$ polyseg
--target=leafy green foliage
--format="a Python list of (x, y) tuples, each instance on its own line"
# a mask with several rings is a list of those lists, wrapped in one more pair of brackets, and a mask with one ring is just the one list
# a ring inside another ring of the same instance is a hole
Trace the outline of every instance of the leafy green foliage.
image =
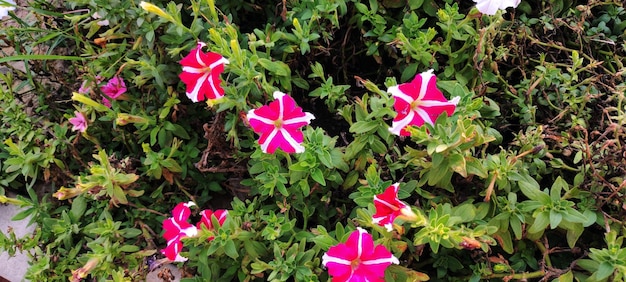
[[(24, 208), (14, 219), (30, 218), (38, 227), (33, 235), (18, 239), (11, 231), (0, 231), (0, 248), (11, 253), (29, 249), (32, 263), (26, 278), (34, 281), (80, 279), (123, 281), (144, 279), (149, 259), (163, 263), (158, 252), (167, 243), (161, 238), (163, 221), (178, 202), (194, 201), (199, 207), (230, 210), (222, 227), (212, 218), (213, 229), (201, 228), (197, 237), (183, 239), (187, 281), (326, 281), (330, 279), (320, 260), (329, 247), (344, 242), (355, 227), (365, 228), (402, 262), (386, 269), (386, 281), (425, 281), (430, 278), (468, 281), (545, 278), (563, 281), (623, 281), (625, 270), (623, 246), (624, 168), (623, 152), (626, 120), (624, 107), (626, 48), (623, 43), (626, 12), (619, 1), (523, 1), (519, 7), (488, 16), (478, 13), (472, 1), (395, 0), (367, 1), (156, 1), (149, 3), (92, 0), (76, 1), (56, 7), (45, 1), (32, 1), (25, 18), (10, 14), (14, 24), (0, 30), (0, 40), (16, 52), (0, 58), (0, 141), (0, 201)], [(303, 129), (305, 153), (264, 155), (256, 144), (257, 136), (246, 126), (245, 112), (271, 101), (275, 90), (286, 92), (317, 119)], [(444, 96), (461, 99), (453, 115), (440, 115), (433, 124), (409, 128), (411, 137), (393, 136), (388, 127), (396, 114), (387, 88), (410, 80), (426, 69), (433, 69)], [(178, 77), (181, 59), (200, 41), (207, 43), (206, 50), (219, 53), (229, 60), (222, 78), (225, 97), (218, 101), (191, 104)], [(395, 220), (392, 232), (372, 222), (374, 196), (398, 181), (400, 197), (418, 217), (413, 221)], [(107, 107), (97, 81), (119, 75), (128, 85), (128, 92)], [(72, 131), (68, 121), (76, 111), (86, 114), (88, 129), (83, 133)], [(93, 84), (89, 92), (77, 93), (84, 80)], [(22, 194), (14, 199), (4, 197), (5, 189)], [(200, 218), (194, 208), (190, 219)]]

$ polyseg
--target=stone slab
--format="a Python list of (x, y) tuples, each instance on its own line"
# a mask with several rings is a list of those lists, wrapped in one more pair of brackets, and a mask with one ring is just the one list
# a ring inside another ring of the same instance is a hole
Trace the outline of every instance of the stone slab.
[[(10, 257), (7, 252), (0, 252), (0, 282), (2, 278), (11, 282), (16, 282), (25, 281), (24, 277), (27, 270), (30, 265), (28, 256), (24, 253), (17, 252), (14, 257)], [(12, 205), (0, 205), (0, 231), (8, 235), (8, 231), (11, 227), (18, 238), (21, 238), (32, 234), (36, 227), (34, 224), (29, 226), (28, 225), (29, 218), (18, 221), (14, 221), (10, 220), (20, 211), (19, 207)]]

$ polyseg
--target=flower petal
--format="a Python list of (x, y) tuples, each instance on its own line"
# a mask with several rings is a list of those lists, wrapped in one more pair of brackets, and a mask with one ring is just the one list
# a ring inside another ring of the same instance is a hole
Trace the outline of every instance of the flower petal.
[(183, 203), (178, 203), (172, 211), (173, 218), (178, 222), (183, 222), (187, 220), (191, 214), (190, 207), (195, 205), (196, 204), (190, 201), (191, 202)]
[(179, 240), (175, 240), (173, 241), (168, 243), (166, 247), (167, 248), (162, 249), (161, 252), (163, 254), (169, 259), (176, 262), (183, 262), (187, 260), (187, 258), (180, 256), (180, 252), (183, 246), (182, 242)]
[(323, 265), (328, 268), (328, 271), (331, 276), (341, 276), (350, 275), (352, 271), (352, 265), (351, 267), (352, 260), (356, 259), (356, 252), (349, 248), (344, 244), (339, 244), (332, 247), (323, 255), (322, 260)]

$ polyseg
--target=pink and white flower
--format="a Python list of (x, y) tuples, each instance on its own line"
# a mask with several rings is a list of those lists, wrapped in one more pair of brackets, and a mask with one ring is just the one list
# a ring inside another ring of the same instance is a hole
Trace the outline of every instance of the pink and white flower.
[(408, 126), (421, 126), (425, 123), (433, 124), (437, 117), (445, 111), (450, 117), (456, 108), (456, 106), (461, 97), (456, 97), (449, 101), (445, 98), (440, 90), (436, 87), (436, 79), (432, 69), (417, 75), (413, 81), (390, 87), (387, 91), (394, 97), (394, 108), (397, 114), (392, 123), (392, 127), (388, 129), (394, 134), (401, 136), (410, 136), (410, 132), (406, 130)]
[(274, 153), (278, 147), (287, 153), (299, 153), (304, 152), (304, 148), (301, 144), (304, 138), (303, 134), (300, 128), (309, 124), (314, 117), (311, 113), (303, 112), (302, 108), (297, 106), (294, 99), (288, 95), (279, 91), (273, 92), (274, 101), (260, 108), (250, 110), (246, 116), (250, 126), (260, 137), (258, 142), (261, 148), (264, 153)]
[(375, 245), (372, 236), (363, 229), (358, 226), (357, 230), (353, 231), (346, 242), (330, 247), (328, 251), (322, 256), (322, 263), (328, 270), (333, 282), (358, 282), (356, 281), (384, 282), (384, 273), (387, 267), (392, 264), (399, 264), (398, 259), (390, 253), (386, 247), (382, 245)]
[(210, 52), (206, 53), (201, 50), (206, 44), (199, 41), (197, 47), (191, 50), (189, 54), (180, 61), (182, 68), (182, 72), (179, 76), (182, 81), (186, 84), (186, 95), (194, 102), (202, 101), (206, 99), (213, 100), (222, 98), (224, 95), (224, 91), (220, 85), (220, 75), (224, 70), (224, 65), (230, 62), (218, 53)]
[(188, 237), (192, 237), (196, 236), (198, 231), (196, 227), (188, 222), (187, 221), (191, 213), (190, 207), (196, 205), (192, 202), (188, 202), (186, 203), (180, 203), (173, 209), (172, 213), (173, 217), (168, 218), (163, 221), (163, 228), (165, 231), (163, 235), (164, 239), (167, 240), (167, 244), (166, 248), (160, 251), (169, 259), (178, 262), (183, 262), (187, 260), (187, 258), (181, 256), (180, 252), (183, 246), (181, 239)]
[(123, 94), (127, 91), (127, 89), (123, 79), (118, 76), (115, 76), (107, 82), (107, 84), (101, 87), (101, 91), (109, 98), (103, 97), (103, 104), (108, 107), (111, 107), (111, 102), (108, 98), (115, 100), (119, 98)]
[[(215, 216), (218, 221), (219, 225), (222, 226), (226, 219), (228, 214), (228, 210), (226, 210), (221, 209), (214, 212), (211, 210), (204, 210), (200, 212), (201, 217), (201, 221), (197, 223), (197, 228), (198, 230), (202, 230), (202, 225), (203, 225), (209, 230), (214, 230), (214, 228), (213, 224), (211, 220), (212, 216)], [(210, 241), (214, 239), (214, 237), (210, 237), (209, 236), (208, 241)]]
[(76, 111), (75, 112), (75, 117), (69, 119), (69, 122), (73, 125), (72, 130), (81, 132), (85, 132), (87, 130), (88, 124), (87, 120), (84, 114), (80, 112)]
[(397, 196), (399, 188), (399, 183), (395, 183), (387, 188), (383, 193), (375, 196), (373, 200), (376, 209), (376, 213), (373, 216), (373, 223), (386, 227), (387, 231), (392, 231), (393, 222), (398, 217), (407, 220), (413, 220), (417, 219), (417, 215), (412, 211), (410, 206), (399, 200)]
[(473, 0), (476, 4), (477, 9), (484, 14), (491, 15), (495, 15), (499, 9), (504, 10), (508, 7), (516, 7), (520, 4), (521, 0)]

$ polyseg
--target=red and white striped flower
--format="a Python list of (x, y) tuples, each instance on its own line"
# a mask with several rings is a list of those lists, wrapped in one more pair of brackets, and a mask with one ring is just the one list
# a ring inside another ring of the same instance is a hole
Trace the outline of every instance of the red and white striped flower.
[(376, 212), (373, 216), (373, 223), (386, 227), (387, 231), (392, 231), (393, 222), (398, 217), (409, 221), (417, 219), (417, 215), (412, 211), (410, 206), (399, 200), (397, 196), (399, 188), (399, 183), (395, 183), (387, 188), (383, 193), (375, 196), (373, 200), (376, 210)]
[(432, 69), (417, 75), (413, 81), (390, 87), (388, 91), (394, 98), (394, 108), (397, 114), (392, 123), (392, 127), (388, 129), (394, 134), (401, 136), (410, 136), (410, 133), (406, 130), (408, 126), (421, 126), (425, 123), (433, 124), (437, 117), (445, 111), (450, 117), (456, 108), (456, 106), (461, 97), (456, 97), (449, 101), (445, 98), (440, 90), (436, 87), (436, 79)]
[(183, 246), (181, 239), (187, 237), (193, 237), (197, 235), (197, 227), (187, 222), (187, 221), (191, 213), (190, 207), (196, 205), (192, 202), (185, 203), (180, 203), (173, 209), (172, 213), (173, 217), (168, 218), (163, 221), (163, 228), (165, 232), (163, 236), (166, 241), (167, 239), (167, 244), (166, 248), (160, 251), (169, 259), (178, 262), (183, 262), (187, 260), (187, 258), (181, 256), (180, 252)]
[(277, 90), (273, 95), (275, 100), (270, 103), (257, 109), (250, 110), (246, 116), (250, 126), (260, 137), (258, 142), (261, 148), (264, 153), (274, 153), (278, 147), (287, 153), (299, 153), (304, 152), (304, 148), (301, 144), (304, 138), (300, 128), (309, 124), (314, 117), (311, 113), (303, 112), (302, 108), (298, 107), (293, 98)]
[(206, 53), (201, 50), (206, 44), (199, 41), (197, 47), (191, 50), (189, 54), (180, 61), (182, 68), (182, 72), (179, 76), (182, 81), (186, 84), (186, 95), (194, 102), (202, 101), (206, 99), (212, 100), (221, 99), (224, 95), (224, 91), (220, 84), (220, 75), (224, 70), (224, 65), (230, 62), (218, 53), (210, 52)]
[[(204, 225), (208, 230), (212, 230), (215, 228), (214, 227), (211, 219), (214, 215), (218, 221), (219, 225), (222, 226), (226, 219), (228, 214), (228, 210), (226, 210), (221, 209), (214, 212), (211, 210), (204, 210), (200, 212), (201, 217), (201, 221), (197, 223), (197, 228), (198, 230), (202, 230), (202, 225)], [(214, 239), (214, 237), (210, 237), (209, 236), (208, 241), (210, 241)]]
[(390, 253), (386, 247), (382, 245), (375, 245), (372, 236), (363, 229), (358, 226), (357, 230), (353, 231), (346, 242), (330, 247), (328, 251), (322, 256), (322, 263), (328, 270), (333, 282), (358, 282), (356, 281), (384, 282), (384, 273), (387, 267), (392, 264), (399, 264), (398, 259)]

